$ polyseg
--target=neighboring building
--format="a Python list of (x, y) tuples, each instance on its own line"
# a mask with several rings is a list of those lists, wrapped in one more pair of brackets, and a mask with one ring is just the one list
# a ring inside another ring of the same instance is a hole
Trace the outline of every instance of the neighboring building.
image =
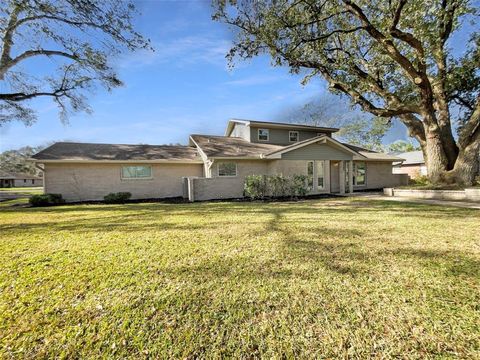
[(0, 170), (0, 188), (9, 187), (34, 187), (38, 186), (39, 187), (43, 186), (43, 179), (40, 177), (22, 173), (8, 173)]
[(394, 163), (393, 172), (395, 174), (407, 174), (411, 178), (415, 178), (421, 176), (427, 176), (427, 167), (426, 167), (422, 151), (413, 151), (409, 152), (401, 153), (395, 155), (405, 160), (401, 162)]
[(224, 136), (190, 135), (188, 146), (96, 144), (60, 142), (55, 144), (33, 156), (34, 161), (44, 167), (45, 193), (61, 193), (67, 201), (99, 200), (111, 192), (127, 191), (132, 193), (132, 198), (163, 198), (183, 196), (192, 200), (201, 200), (242, 197), (245, 177), (252, 174), (282, 174), (286, 176), (298, 174), (306, 175), (311, 194), (352, 192), (362, 190), (396, 186), (407, 183), (407, 176), (392, 174), (392, 162), (402, 161), (399, 157), (375, 152), (342, 143), (331, 137), (339, 129), (293, 124), (238, 120), (229, 120)]

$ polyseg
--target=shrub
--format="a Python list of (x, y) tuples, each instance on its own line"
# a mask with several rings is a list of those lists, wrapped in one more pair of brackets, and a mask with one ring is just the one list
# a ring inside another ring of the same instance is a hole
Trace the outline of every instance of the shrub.
[(266, 177), (263, 175), (250, 175), (245, 178), (244, 191), (246, 196), (252, 199), (261, 199), (267, 197), (267, 186)]
[(61, 194), (37, 194), (39, 195), (34, 195), (30, 197), (29, 202), (31, 205), (35, 207), (48, 206), (56, 205), (65, 203), (65, 200), (63, 199)]
[(131, 193), (129, 192), (119, 192), (115, 193), (109, 193), (108, 195), (104, 196), (104, 202), (108, 204), (120, 204), (124, 203), (130, 199), (131, 197)]
[(474, 186), (480, 186), (480, 175), (478, 176), (476, 176), (473, 183)]
[(264, 199), (268, 197), (294, 197), (305, 196), (307, 193), (306, 176), (302, 175), (296, 175), (288, 177), (281, 175), (251, 175), (246, 177), (244, 190), (246, 196), (252, 199)]
[(423, 175), (424, 176), (418, 176), (409, 180), (409, 184), (411, 185), (422, 186), (430, 185), (431, 184), (429, 179), (427, 176)]

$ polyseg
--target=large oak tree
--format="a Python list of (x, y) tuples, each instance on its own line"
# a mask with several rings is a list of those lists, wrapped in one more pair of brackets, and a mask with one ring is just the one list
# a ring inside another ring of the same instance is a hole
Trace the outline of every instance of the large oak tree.
[(214, 0), (215, 11), (214, 18), (231, 25), (236, 29), (235, 43), (229, 54), (230, 58), (250, 58), (263, 53), (269, 54), (276, 66), (289, 66), (292, 72), (309, 71), (306, 80), (317, 75), (328, 81), (331, 91), (348, 95), (354, 103), (376, 116), (399, 119), (407, 126), (410, 135), (419, 142), (424, 153), (431, 179), (436, 182), (457, 182), (471, 185), (479, 167), (480, 129), (479, 71), (480, 57), (478, 24), (471, 25), (470, 38), (460, 55), (451, 51), (449, 41), (455, 33), (467, 28), (462, 22), (466, 17), (476, 18), (478, 9), (469, 0), (274, 0), (268, 1)]
[[(0, 124), (13, 120), (19, 120), (29, 124), (35, 120), (35, 113), (29, 101), (38, 98), (51, 98), (59, 106), (61, 118), (65, 119), (70, 111), (89, 110), (87, 95), (99, 85), (109, 90), (122, 84), (112, 65), (112, 60), (125, 51), (132, 51), (144, 48), (151, 49), (148, 41), (134, 29), (132, 22), (136, 10), (132, 2), (125, 0), (5, 0), (0, 3), (0, 32), (2, 36), (0, 44)], [(49, 61), (38, 62), (39, 59), (49, 59)]]

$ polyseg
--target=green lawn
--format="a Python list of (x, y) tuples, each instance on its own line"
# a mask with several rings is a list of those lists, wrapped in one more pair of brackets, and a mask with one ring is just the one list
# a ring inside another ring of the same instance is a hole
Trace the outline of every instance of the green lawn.
[(13, 193), (28, 194), (26, 195), (34, 194), (38, 194), (43, 193), (43, 187), (9, 187), (7, 188), (0, 188), (0, 193), (2, 192)]
[(480, 351), (480, 211), (475, 210), (357, 199), (314, 200), (294, 203), (244, 203), (228, 202), (181, 204), (78, 205), (47, 208), (0, 208), (0, 358), (113, 358), (223, 358), (227, 357), (262, 358), (392, 358), (479, 358)]

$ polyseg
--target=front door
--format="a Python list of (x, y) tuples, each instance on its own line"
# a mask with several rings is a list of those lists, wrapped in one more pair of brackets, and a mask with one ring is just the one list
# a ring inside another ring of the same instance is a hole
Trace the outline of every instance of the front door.
[(307, 183), (310, 194), (316, 194), (320, 193), (325, 192), (325, 161), (321, 160), (316, 160), (314, 161), (307, 161)]

